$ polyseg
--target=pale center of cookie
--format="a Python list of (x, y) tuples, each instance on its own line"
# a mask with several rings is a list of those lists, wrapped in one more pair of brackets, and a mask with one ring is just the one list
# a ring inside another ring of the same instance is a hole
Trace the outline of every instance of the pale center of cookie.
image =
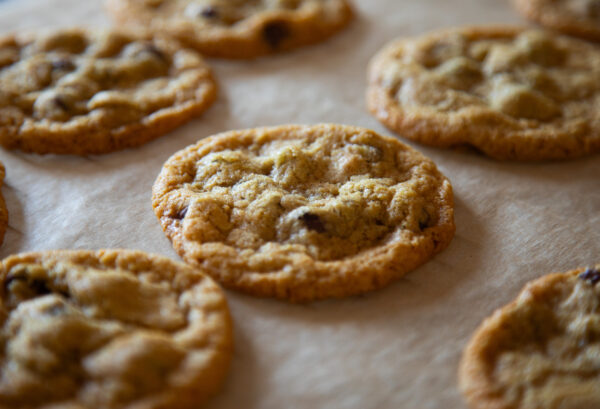
[(165, 387), (165, 378), (178, 368), (182, 359), (187, 352), (184, 343), (177, 342), (176, 334), (185, 332), (187, 324), (187, 311), (181, 301), (181, 293), (172, 288), (171, 284), (148, 272), (144, 277), (138, 277), (127, 271), (96, 268), (86, 268), (68, 263), (48, 267), (37, 264), (21, 264), (12, 268), (5, 279), (0, 314), (0, 364), (3, 368), (0, 378), (0, 406), (13, 407), (33, 407), (56, 403), (76, 402), (90, 408), (118, 407), (148, 394), (156, 393)]
[(582, 55), (571, 51), (568, 42), (540, 31), (526, 31), (514, 38), (470, 39), (458, 32), (437, 41), (425, 41), (407, 46), (396, 62), (390, 62), (382, 74), (382, 82), (390, 94), (406, 107), (422, 107), (444, 112), (452, 112), (467, 109), (493, 109), (518, 120), (531, 120), (548, 122), (579, 116), (597, 101), (600, 90), (600, 53)]
[(186, 240), (203, 243), (220, 242), (241, 250), (293, 252), (302, 252), (320, 260), (336, 260), (388, 241), (396, 240), (403, 234), (418, 234), (437, 222), (438, 215), (434, 199), (438, 183), (431, 163), (413, 158), (409, 153), (378, 139), (358, 136), (345, 140), (341, 138), (322, 136), (310, 141), (303, 139), (276, 140), (232, 150), (225, 149), (209, 153), (198, 160), (190, 171), (189, 180), (171, 193), (169, 217), (181, 228)]

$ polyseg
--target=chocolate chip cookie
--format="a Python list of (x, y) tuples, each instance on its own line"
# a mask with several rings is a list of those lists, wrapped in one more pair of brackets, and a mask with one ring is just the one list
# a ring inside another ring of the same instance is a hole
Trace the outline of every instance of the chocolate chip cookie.
[(107, 5), (110, 12), (121, 23), (140, 29), (166, 33), (209, 56), (232, 58), (251, 58), (283, 51), (298, 47), (323, 41), (346, 26), (351, 19), (353, 14), (347, 0), (108, 0)]
[(517, 10), (529, 19), (538, 23), (548, 28), (560, 31), (564, 33), (588, 39), (594, 41), (600, 41), (600, 0), (512, 0)]
[(300, 301), (354, 295), (382, 287), (417, 267), (448, 246), (454, 234), (452, 187), (429, 159), (395, 139), (382, 136), (370, 130), (350, 126), (321, 124), (312, 126), (293, 125), (228, 132), (210, 137), (173, 155), (165, 164), (153, 187), (153, 207), (166, 234), (185, 261), (206, 271), (225, 286), (255, 295)]
[(549, 275), (529, 283), (512, 303), (498, 310), (479, 327), (465, 351), (460, 368), (460, 385), (472, 409), (554, 409), (599, 408), (600, 402), (600, 265), (591, 268), (575, 270), (567, 273)]
[(402, 39), (390, 44), (373, 59), (370, 66), (367, 98), (370, 111), (382, 122), (400, 135), (428, 145), (446, 147), (469, 145), (496, 159), (536, 160), (572, 158), (600, 152), (600, 48), (587, 42), (545, 31), (503, 26), (452, 28), (415, 38)]
[(211, 279), (186, 265), (138, 251), (114, 250), (95, 251), (55, 251), (15, 255), (3, 260), (0, 269), (0, 408), (71, 408), (75, 409), (158, 408), (196, 408), (218, 389), (227, 372), (232, 351), (232, 336), (228, 308), (223, 293)]
[(0, 144), (7, 148), (39, 153), (80, 154), (99, 154), (140, 145), (164, 134), (203, 112), (215, 98), (216, 88), (209, 69), (197, 52), (182, 48), (172, 41), (157, 38), (145, 40), (117, 32), (91, 32), (80, 29), (63, 29), (44, 34), (27, 36), (11, 35), (0, 38)]

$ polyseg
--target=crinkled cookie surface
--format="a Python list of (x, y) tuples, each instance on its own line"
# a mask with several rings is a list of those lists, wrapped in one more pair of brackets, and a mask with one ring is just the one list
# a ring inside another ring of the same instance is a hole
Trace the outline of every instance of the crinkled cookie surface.
[(556, 30), (572, 35), (588, 39), (594, 41), (600, 41), (600, 1), (596, 0), (512, 0), (517, 10), (526, 17), (548, 28)]
[(282, 51), (322, 41), (347, 25), (353, 14), (347, 0), (108, 0), (107, 5), (108, 9), (117, 20), (140, 29), (169, 33), (188, 45), (196, 48), (204, 54), (211, 56), (230, 58), (250, 58)]
[(204, 111), (215, 99), (216, 89), (209, 68), (195, 51), (181, 48), (172, 41), (160, 39), (146, 40), (115, 32), (91, 32), (80, 29), (64, 29), (43, 34), (26, 36), (7, 36), (0, 38), (0, 143), (7, 148), (40, 153), (63, 153), (84, 154), (105, 153), (142, 144), (171, 130)]
[(180, 263), (137, 251), (102, 250), (97, 252), (85, 251), (60, 251), (21, 254), (4, 259), (0, 267), (0, 408), (23, 409), (41, 408), (46, 409), (70, 408), (85, 409), (140, 408), (195, 408), (217, 390), (227, 371), (232, 350), (230, 317), (224, 296), (219, 288), (211, 279)]
[(180, 255), (188, 262), (201, 267), (226, 286), (261, 296), (269, 296), (299, 301), (356, 294), (381, 287), (423, 263), (448, 245), (454, 233), (452, 190), (450, 184), (430, 160), (396, 140), (362, 128), (337, 125), (286, 126), (235, 131), (210, 137), (172, 156), (165, 164), (153, 187), (153, 206), (163, 228)]
[(472, 409), (590, 409), (600, 407), (600, 264), (594, 268), (581, 269), (562, 274), (548, 275), (528, 284), (516, 300), (496, 312), (482, 324), (473, 337), (464, 353), (459, 374), (461, 387)]
[(470, 145), (492, 157), (500, 159), (535, 160), (573, 158), (600, 151), (600, 49), (593, 44), (544, 31), (510, 27), (494, 26), (451, 29), (391, 43), (372, 60), (369, 72), (368, 104), (371, 111), (380, 121), (403, 136), (430, 145), (442, 147)]

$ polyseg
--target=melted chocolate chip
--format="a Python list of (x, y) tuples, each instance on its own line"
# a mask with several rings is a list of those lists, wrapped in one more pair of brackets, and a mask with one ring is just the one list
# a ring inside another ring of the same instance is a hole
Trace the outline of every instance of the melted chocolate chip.
[(207, 6), (202, 9), (199, 14), (202, 17), (212, 19), (212, 18), (216, 18), (220, 15), (219, 14), (216, 8), (212, 6)]
[(184, 219), (188, 211), (188, 207), (183, 207), (185, 208), (180, 209), (172, 218), (176, 220), (180, 220)]
[(53, 103), (62, 110), (64, 111), (68, 111), (69, 109), (68, 105), (66, 103), (62, 97), (58, 96), (57, 96), (52, 99), (52, 101)]
[(67, 71), (72, 71), (76, 68), (74, 63), (70, 60), (66, 59), (58, 59), (60, 60), (53, 61), (52, 64), (52, 69), (56, 70)]
[(280, 46), (283, 41), (291, 35), (290, 29), (285, 22), (276, 22), (267, 23), (263, 29), (263, 38), (268, 44), (271, 48), (276, 49)]
[(309, 230), (317, 231), (315, 232), (319, 233), (324, 233), (326, 230), (319, 216), (315, 214), (309, 213), (304, 213), (299, 219), (304, 223)]
[(587, 268), (583, 273), (579, 275), (579, 278), (587, 281), (591, 284), (594, 285), (600, 282), (600, 270), (599, 270), (592, 268)]

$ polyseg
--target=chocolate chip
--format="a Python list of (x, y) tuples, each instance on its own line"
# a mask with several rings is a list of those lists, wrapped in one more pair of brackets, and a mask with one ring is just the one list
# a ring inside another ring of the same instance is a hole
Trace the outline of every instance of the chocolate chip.
[(217, 18), (219, 14), (216, 8), (212, 6), (207, 6), (202, 9), (199, 14), (202, 17), (211, 19), (213, 18)]
[(590, 284), (594, 285), (600, 282), (600, 270), (599, 270), (592, 268), (587, 268), (583, 273), (579, 275), (579, 278), (590, 282)]
[(66, 59), (58, 59), (60, 60), (53, 61), (52, 64), (52, 69), (55, 70), (68, 71), (72, 71), (76, 68), (74, 63), (70, 60)]
[(68, 111), (69, 109), (68, 105), (66, 103), (63, 98), (59, 96), (55, 96), (52, 100), (53, 103), (62, 110), (64, 111)]
[(307, 212), (302, 215), (299, 219), (304, 223), (309, 230), (315, 231), (319, 233), (324, 233), (326, 230), (319, 216), (315, 214)]
[(180, 220), (184, 219), (188, 211), (188, 207), (186, 206), (178, 211), (172, 218), (176, 220)]
[(44, 295), (49, 294), (52, 292), (48, 287), (45, 281), (43, 280), (37, 279), (33, 279), (32, 281), (28, 283), (28, 286), (34, 291), (36, 295)]
[(263, 30), (263, 38), (268, 44), (271, 48), (276, 49), (280, 46), (283, 41), (291, 35), (290, 29), (286, 23), (278, 21), (266, 24)]

